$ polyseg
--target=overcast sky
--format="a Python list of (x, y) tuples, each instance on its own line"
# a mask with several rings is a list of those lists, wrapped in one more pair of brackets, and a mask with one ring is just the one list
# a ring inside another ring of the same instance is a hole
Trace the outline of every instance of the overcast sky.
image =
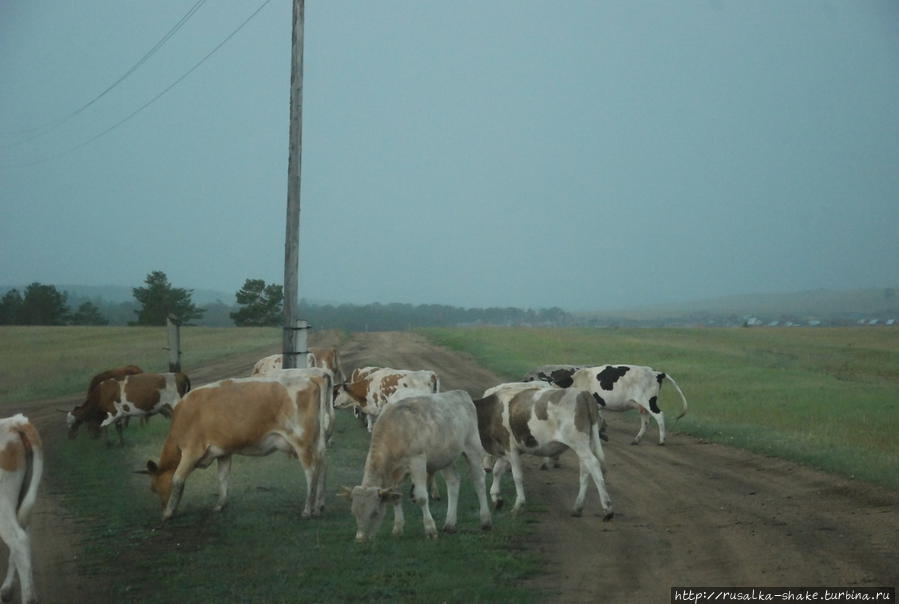
[[(895, 0), (524, 1), (306, 0), (300, 295), (315, 300), (602, 309), (750, 293), (899, 285), (899, 7)], [(289, 111), (291, 1), (273, 0), (204, 62), (186, 75), (261, 5), (263, 0), (181, 0), (72, 2), (0, 0), (0, 285), (46, 284), (141, 285), (149, 271), (163, 270), (175, 286), (235, 292), (248, 277), (283, 282)], [(185, 16), (190, 17), (168, 41), (165, 35)]]

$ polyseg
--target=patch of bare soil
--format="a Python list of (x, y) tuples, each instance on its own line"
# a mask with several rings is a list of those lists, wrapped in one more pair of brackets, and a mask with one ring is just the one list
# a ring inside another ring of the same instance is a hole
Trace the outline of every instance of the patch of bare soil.
[[(570, 452), (562, 456), (562, 468), (540, 472), (538, 459), (525, 458), (525, 485), (529, 503), (524, 512), (538, 519), (526, 543), (541, 555), (546, 573), (530, 581), (533, 588), (547, 591), (552, 602), (667, 602), (670, 586), (839, 586), (896, 586), (899, 581), (899, 514), (899, 493), (814, 471), (800, 465), (671, 433), (665, 448), (654, 444), (657, 434), (652, 427), (639, 447), (629, 445), (638, 423), (628, 414), (608, 414), (610, 441), (604, 445), (608, 465), (607, 482), (616, 513), (612, 522), (601, 522), (598, 497), (591, 491), (583, 518), (570, 517), (578, 482), (576, 460)], [(79, 528), (67, 514), (53, 466), (48, 467), (32, 526), (38, 592), (44, 602), (104, 602), (102, 581), (88, 583), (78, 574)], [(468, 357), (431, 344), (419, 336), (407, 333), (358, 333), (339, 346), (345, 372), (368, 365), (437, 370), (444, 390), (464, 389), (475, 397), (504, 379), (480, 367)], [(78, 398), (31, 402), (19, 408), (38, 426), (47, 448), (61, 446), (65, 438), (64, 418), (55, 409), (72, 407)], [(194, 386), (225, 377), (247, 375), (259, 355), (245, 355), (189, 371)], [(315, 339), (320, 346), (336, 343), (333, 334)]]

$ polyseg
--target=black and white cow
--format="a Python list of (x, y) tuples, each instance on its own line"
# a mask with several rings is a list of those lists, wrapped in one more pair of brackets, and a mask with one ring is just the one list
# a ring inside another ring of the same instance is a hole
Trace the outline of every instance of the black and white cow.
[(641, 415), (641, 426), (631, 444), (639, 444), (649, 425), (649, 415), (655, 420), (659, 429), (659, 444), (664, 445), (666, 436), (664, 416), (658, 405), (658, 400), (661, 384), (667, 378), (678, 392), (683, 402), (683, 411), (677, 416), (678, 420), (687, 413), (687, 400), (674, 379), (669, 375), (646, 366), (616, 364), (591, 367), (581, 367), (570, 365), (548, 365), (537, 368), (524, 377), (523, 381), (545, 381), (560, 387), (588, 391), (604, 411), (624, 411), (637, 408)]

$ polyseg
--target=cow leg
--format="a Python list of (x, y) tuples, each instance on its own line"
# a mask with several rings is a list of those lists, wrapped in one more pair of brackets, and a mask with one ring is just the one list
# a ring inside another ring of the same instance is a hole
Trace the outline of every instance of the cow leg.
[[(0, 589), (0, 596), (4, 600), (11, 599), (17, 574), (20, 580), (22, 595), (22, 601), (28, 603), (37, 601), (34, 591), (31, 561), (31, 551), (30, 538), (26, 530), (14, 520), (12, 522), (8, 521), (0, 523), (0, 536), (10, 549), (7, 575)], [(11, 512), (10, 520), (15, 518), (15, 512)]]
[(189, 475), (202, 455), (194, 455), (190, 450), (182, 450), (181, 460), (173, 474), (169, 499), (163, 512), (162, 520), (165, 521), (171, 518), (179, 505), (183, 492), (186, 479)]
[(447, 489), (447, 510), (445, 522), (443, 528), (444, 532), (451, 533), (456, 533), (458, 502), (460, 480), (453, 463), (442, 470)]
[(123, 434), (124, 432), (124, 428), (127, 423), (128, 418), (126, 417), (123, 421), (119, 421), (114, 424), (117, 435), (119, 439), (119, 446), (124, 449), (125, 443)]
[(400, 497), (396, 499), (394, 506), (394, 523), (392, 533), (395, 536), (401, 536), (404, 531), (404, 515), (402, 505), (402, 498)]
[(423, 517), (424, 528), (426, 536), (430, 538), (436, 539), (438, 535), (435, 522), (429, 510), (429, 502), (427, 488), (427, 479), (428, 475), (424, 456), (418, 456), (410, 459), (410, 473), (414, 487), (414, 499), (416, 504), (421, 508)]
[(509, 452), (509, 461), (511, 468), (516, 490), (516, 500), (512, 510), (513, 515), (519, 513), (526, 502), (525, 492), (523, 485), (523, 475), (519, 451), (513, 447)]
[(325, 506), (326, 484), (326, 478), (328, 466), (328, 459), (325, 451), (323, 451), (319, 463), (320, 467), (319, 470), (318, 483), (316, 492), (317, 494), (317, 499), (315, 503), (315, 510), (316, 515), (322, 514)]
[(659, 445), (665, 445), (666, 431), (664, 417), (664, 413), (660, 411), (657, 413), (651, 412), (652, 418), (656, 421), (659, 431)]
[(486, 495), (486, 489), (485, 482), (486, 474), (481, 462), (481, 458), (477, 448), (471, 446), (465, 454), (466, 461), (468, 462), (470, 475), (478, 498), (480, 509), (480, 521), (482, 530), (489, 530), (492, 526), (492, 519)]
[[(428, 480), (430, 496), (432, 500), (439, 501), (441, 498), (440, 492), (437, 479), (437, 472), (429, 474)], [(446, 479), (445, 475), (443, 479)]]
[(648, 413), (642, 406), (637, 406), (640, 413), (640, 417), (641, 423), (640, 428), (637, 434), (632, 441), (631, 445), (638, 445), (647, 430), (649, 424), (649, 420)]
[(500, 509), (503, 505), (503, 499), (501, 493), (501, 478), (503, 473), (508, 469), (509, 465), (508, 459), (505, 457), (497, 457), (492, 471), (493, 477), (490, 490), (491, 501), (492, 501), (495, 509)]
[(572, 447), (580, 460), (581, 472), (580, 479), (581, 487), (572, 514), (576, 516), (580, 516), (583, 508), (583, 496), (585, 495), (587, 479), (587, 473), (591, 476), (597, 489), (601, 505), (604, 511), (603, 520), (606, 521), (613, 519), (613, 512), (611, 500), (606, 489), (600, 462), (587, 445), (576, 448)]
[(219, 498), (217, 503), (212, 510), (219, 513), (225, 506), (228, 492), (229, 480), (231, 468), (231, 455), (226, 455), (218, 458), (218, 462), (217, 473), (219, 485)]

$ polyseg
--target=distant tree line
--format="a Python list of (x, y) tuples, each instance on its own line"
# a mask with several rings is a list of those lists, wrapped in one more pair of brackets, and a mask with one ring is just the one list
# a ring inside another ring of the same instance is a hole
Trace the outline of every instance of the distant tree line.
[[(192, 301), (193, 290), (173, 287), (163, 271), (155, 271), (148, 274), (142, 287), (132, 288), (134, 302), (106, 302), (101, 299), (88, 300), (76, 299), (77, 309), (71, 312), (68, 293), (58, 291), (55, 286), (33, 283), (26, 288), (24, 296), (13, 288), (0, 299), (0, 325), (164, 325), (167, 317), (172, 314), (185, 324), (212, 326), (280, 326), (283, 322), (283, 289), (281, 285), (267, 284), (262, 280), (248, 278), (235, 295), (238, 304), (232, 306), (218, 301), (199, 309)], [(416, 327), (469, 325), (530, 326), (560, 326), (577, 324), (576, 318), (557, 307), (536, 310), (511, 307), (465, 308), (446, 305), (390, 303), (323, 305), (300, 301), (299, 315), (317, 329), (342, 329), (350, 331), (403, 330)]]

